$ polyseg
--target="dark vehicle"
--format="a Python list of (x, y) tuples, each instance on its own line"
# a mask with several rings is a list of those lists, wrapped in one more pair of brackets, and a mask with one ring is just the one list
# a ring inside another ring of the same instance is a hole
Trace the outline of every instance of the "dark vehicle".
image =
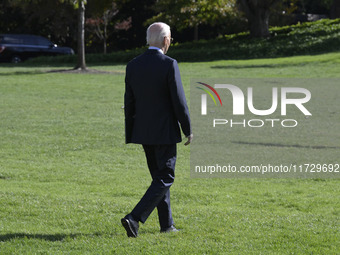
[(20, 34), (0, 34), (0, 62), (8, 62), (17, 63), (26, 60), (26, 59), (41, 56), (69, 55), (75, 54), (72, 48), (66, 47), (59, 47), (55, 44), (45, 38), (40, 36)]

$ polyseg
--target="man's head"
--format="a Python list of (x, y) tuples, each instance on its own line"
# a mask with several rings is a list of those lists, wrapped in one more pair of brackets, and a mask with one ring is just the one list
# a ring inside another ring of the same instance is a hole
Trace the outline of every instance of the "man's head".
[(152, 46), (157, 47), (163, 50), (164, 54), (166, 54), (171, 43), (171, 34), (170, 27), (166, 24), (161, 22), (157, 22), (150, 25), (147, 30), (147, 34), (146, 38), (148, 46)]

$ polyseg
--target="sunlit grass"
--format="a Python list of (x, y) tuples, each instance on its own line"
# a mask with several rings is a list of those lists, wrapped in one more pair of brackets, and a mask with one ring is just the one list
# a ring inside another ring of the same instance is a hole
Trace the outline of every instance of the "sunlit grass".
[[(173, 214), (178, 228), (183, 229), (179, 234), (160, 235), (156, 212), (152, 214), (146, 223), (140, 227), (140, 236), (136, 239), (127, 238), (124, 230), (120, 224), (120, 218), (130, 211), (149, 185), (150, 181), (144, 155), (140, 145), (124, 145), (124, 118), (122, 109), (124, 88), (124, 65), (110, 66), (89, 66), (98, 70), (114, 72), (110, 74), (78, 74), (45, 72), (58, 67), (31, 67), (23, 64), (18, 66), (2, 65), (0, 71), (0, 254), (230, 254), (335, 254), (339, 252), (340, 226), (339, 181), (334, 179), (190, 179), (189, 158), (190, 148), (179, 144), (175, 183), (171, 189)], [(340, 54), (336, 53), (292, 58), (186, 63), (179, 63), (187, 98), (191, 78), (210, 77), (248, 77), (288, 77), (321, 78), (340, 77)]]

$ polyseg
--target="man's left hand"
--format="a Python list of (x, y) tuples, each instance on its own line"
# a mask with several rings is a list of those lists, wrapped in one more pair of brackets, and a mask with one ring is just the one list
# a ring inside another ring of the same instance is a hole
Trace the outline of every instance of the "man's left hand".
[(193, 134), (191, 134), (186, 138), (188, 139), (186, 143), (184, 145), (186, 146), (190, 144), (192, 142), (193, 138)]

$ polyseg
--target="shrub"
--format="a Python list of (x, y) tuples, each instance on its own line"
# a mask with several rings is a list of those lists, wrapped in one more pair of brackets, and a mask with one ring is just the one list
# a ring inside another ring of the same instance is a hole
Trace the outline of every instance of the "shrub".
[[(168, 55), (180, 61), (206, 61), (226, 59), (272, 58), (277, 57), (323, 53), (340, 51), (340, 19), (331, 20), (326, 19), (313, 22), (308, 22), (291, 26), (277, 27), (270, 28), (271, 37), (265, 39), (257, 38), (250, 38), (248, 33), (243, 33), (227, 35), (211, 40), (203, 40), (173, 45), (170, 49)], [(143, 52), (146, 48), (139, 48), (134, 50), (114, 52), (106, 55), (100, 54), (90, 54), (86, 55), (87, 63), (94, 64), (125, 63)], [(41, 63), (47, 64), (60, 63), (76, 63), (76, 56), (60, 56), (56, 57), (45, 57), (29, 60), (29, 62), (38, 64)]]

